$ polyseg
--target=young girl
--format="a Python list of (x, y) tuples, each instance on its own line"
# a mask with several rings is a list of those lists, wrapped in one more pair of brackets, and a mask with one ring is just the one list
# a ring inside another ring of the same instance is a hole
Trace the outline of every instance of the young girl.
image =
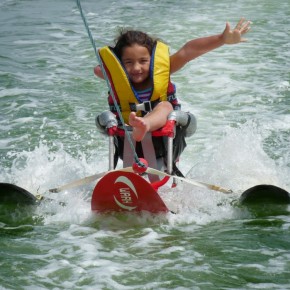
[[(129, 31), (121, 33), (113, 50), (116, 55), (121, 62), (134, 89), (143, 101), (148, 101), (151, 95), (153, 83), (150, 74), (152, 51), (156, 41), (143, 32), (137, 31)], [(174, 73), (181, 69), (186, 63), (225, 44), (235, 44), (246, 41), (242, 36), (250, 30), (250, 22), (242, 18), (232, 31), (228, 22), (224, 31), (220, 34), (192, 40), (188, 42), (169, 58), (169, 74)], [(152, 111), (148, 113), (143, 117), (137, 116), (135, 112), (130, 112), (128, 120), (133, 129), (132, 137), (137, 141), (141, 141), (147, 132), (152, 132), (164, 126), (170, 113), (173, 109), (172, 103), (168, 101), (161, 101), (154, 107)], [(96, 66), (94, 70), (96, 77), (104, 78), (100, 66)]]

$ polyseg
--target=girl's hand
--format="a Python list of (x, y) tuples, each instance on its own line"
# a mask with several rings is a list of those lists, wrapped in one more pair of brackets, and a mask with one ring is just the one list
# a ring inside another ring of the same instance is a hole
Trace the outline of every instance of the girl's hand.
[(231, 30), (230, 25), (227, 21), (226, 26), (226, 27), (222, 35), (223, 40), (225, 44), (236, 44), (240, 42), (244, 42), (247, 41), (246, 39), (242, 38), (242, 35), (247, 33), (250, 29), (250, 25), (251, 23), (250, 21), (246, 21), (245, 18), (241, 18), (240, 20), (234, 29), (235, 30)]
[(100, 65), (97, 65), (94, 69), (94, 74), (98, 77), (102, 79), (104, 79), (104, 76), (101, 69)]

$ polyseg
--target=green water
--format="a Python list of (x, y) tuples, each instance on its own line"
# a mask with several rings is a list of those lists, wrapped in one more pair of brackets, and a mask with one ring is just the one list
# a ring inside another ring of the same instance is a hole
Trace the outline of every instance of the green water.
[(0, 289), (257, 289), (290, 289), (290, 269), (289, 206), (249, 208), (240, 207), (237, 203), (238, 196), (246, 189), (257, 184), (273, 184), (289, 190), (290, 160), (289, 148), (290, 138), (289, 47), (290, 1), (244, 1), (239, 3), (228, 1), (108, 1), (81, 1), (97, 46), (111, 44), (120, 26), (131, 27), (143, 30), (166, 41), (174, 52), (189, 39), (220, 33), (228, 20), (233, 26), (242, 15), (253, 21), (252, 30), (247, 36), (248, 42), (235, 46), (225, 46), (192, 62), (172, 77), (183, 109), (191, 111), (197, 118), (198, 130), (187, 142), (187, 147), (180, 161), (180, 168), (190, 178), (234, 189), (234, 194), (228, 195), (182, 184), (175, 190), (165, 190), (160, 193), (169, 208), (178, 213), (163, 216), (114, 214), (101, 216), (90, 211), (90, 199), (94, 184), (56, 194), (48, 193), (48, 189), (56, 187), (77, 179), (107, 170), (108, 140), (96, 131), (94, 121), (96, 114), (106, 109), (107, 85), (93, 76), (93, 67), (98, 63), (74, 1), (38, 1), (2, 0), (0, 4), (0, 119), (1, 137), (0, 142), (1, 182), (14, 183), (34, 193), (40, 193), (56, 201), (35, 207), (0, 207)]

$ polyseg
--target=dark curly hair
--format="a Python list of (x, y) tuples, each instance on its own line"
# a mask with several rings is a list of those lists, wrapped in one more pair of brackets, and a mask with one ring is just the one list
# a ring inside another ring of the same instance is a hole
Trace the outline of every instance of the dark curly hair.
[(115, 40), (115, 47), (113, 48), (114, 52), (119, 59), (121, 59), (124, 47), (133, 46), (131, 45), (136, 44), (146, 47), (151, 55), (152, 53), (153, 48), (156, 43), (157, 39), (154, 39), (147, 34), (141, 31), (131, 30), (121, 30), (119, 35)]

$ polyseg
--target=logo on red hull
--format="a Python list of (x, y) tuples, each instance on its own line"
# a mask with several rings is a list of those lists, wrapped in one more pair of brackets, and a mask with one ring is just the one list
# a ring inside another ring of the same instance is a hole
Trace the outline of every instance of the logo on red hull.
[(123, 209), (131, 211), (137, 208), (138, 194), (136, 189), (134, 185), (131, 181), (131, 180), (124, 176), (120, 176), (115, 180), (114, 185), (114, 192), (116, 192), (116, 195), (113, 195), (115, 201), (118, 206)]

